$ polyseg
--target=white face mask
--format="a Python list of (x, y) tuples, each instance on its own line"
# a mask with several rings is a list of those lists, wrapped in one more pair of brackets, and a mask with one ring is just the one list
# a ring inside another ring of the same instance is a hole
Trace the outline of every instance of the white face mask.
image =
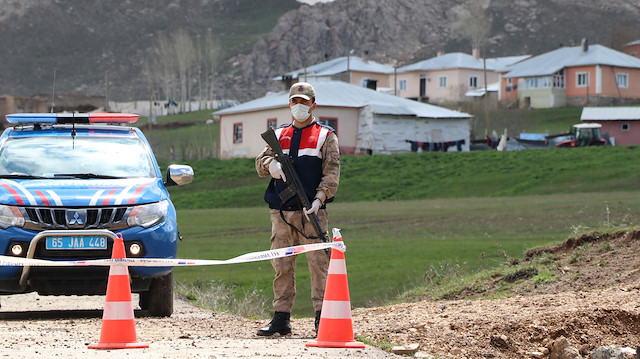
[(302, 122), (306, 120), (310, 115), (309, 111), (311, 107), (301, 104), (296, 104), (291, 107), (291, 111), (294, 118), (298, 121)]

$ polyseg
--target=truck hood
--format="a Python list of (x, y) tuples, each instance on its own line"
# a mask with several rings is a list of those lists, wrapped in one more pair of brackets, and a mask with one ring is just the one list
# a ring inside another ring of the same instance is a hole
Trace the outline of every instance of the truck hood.
[(0, 204), (28, 206), (77, 207), (110, 206), (115, 206), (141, 204), (156, 202), (169, 197), (160, 178), (137, 178), (135, 179), (45, 179), (28, 179), (24, 180), (0, 179)]

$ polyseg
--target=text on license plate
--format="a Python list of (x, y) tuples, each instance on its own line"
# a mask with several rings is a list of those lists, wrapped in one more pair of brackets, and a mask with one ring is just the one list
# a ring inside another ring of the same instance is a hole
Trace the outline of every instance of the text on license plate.
[(46, 250), (54, 250), (58, 249), (63, 250), (76, 249), (80, 250), (95, 249), (107, 249), (107, 237), (103, 236), (58, 236), (54, 237), (46, 237)]

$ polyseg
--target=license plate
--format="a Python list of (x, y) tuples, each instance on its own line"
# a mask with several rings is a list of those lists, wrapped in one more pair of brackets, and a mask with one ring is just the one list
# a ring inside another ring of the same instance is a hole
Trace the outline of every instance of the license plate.
[(58, 236), (54, 237), (46, 237), (46, 250), (90, 250), (94, 249), (98, 250), (103, 249), (101, 250), (107, 249), (107, 237), (103, 236)]

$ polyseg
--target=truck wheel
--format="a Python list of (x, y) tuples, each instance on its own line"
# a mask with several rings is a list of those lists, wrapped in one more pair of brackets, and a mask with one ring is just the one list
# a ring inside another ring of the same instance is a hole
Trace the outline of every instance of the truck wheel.
[(150, 316), (159, 317), (168, 317), (172, 315), (173, 311), (173, 271), (162, 277), (152, 279), (150, 284), (149, 291), (139, 293), (139, 304), (142, 310), (147, 310)]

